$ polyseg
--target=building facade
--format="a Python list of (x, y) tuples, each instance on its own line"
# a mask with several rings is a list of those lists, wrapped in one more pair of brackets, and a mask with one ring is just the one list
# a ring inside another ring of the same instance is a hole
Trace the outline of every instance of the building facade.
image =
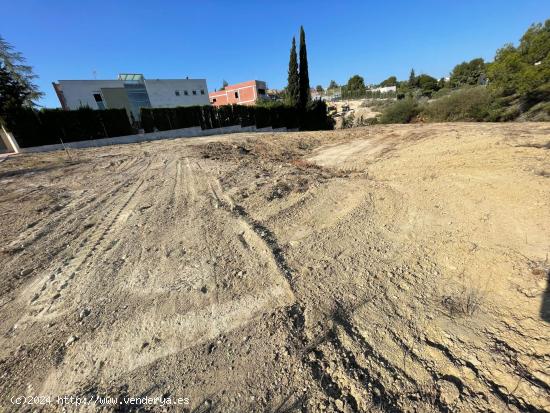
[(397, 87), (395, 86), (387, 86), (385, 87), (377, 87), (369, 89), (367, 90), (374, 92), (387, 93), (391, 92), (395, 92), (397, 91)]
[(267, 92), (267, 86), (265, 81), (252, 80), (250, 81), (243, 82), (236, 84), (226, 86), (224, 90), (216, 91), (209, 94), (210, 103), (215, 106), (218, 106), (230, 104), (254, 105), (258, 99), (269, 99)]
[(60, 101), (62, 108), (66, 110), (74, 110), (83, 107), (88, 107), (99, 110), (117, 108), (122, 108), (126, 109), (130, 118), (134, 120), (139, 120), (140, 107), (149, 107), (156, 108), (201, 105), (209, 105), (207, 84), (205, 79), (145, 79), (142, 74), (120, 74), (116, 80), (61, 80), (52, 84)]

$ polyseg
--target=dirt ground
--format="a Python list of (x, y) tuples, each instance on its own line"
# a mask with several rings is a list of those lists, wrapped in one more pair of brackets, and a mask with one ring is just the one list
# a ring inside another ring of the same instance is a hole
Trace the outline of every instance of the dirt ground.
[[(337, 112), (341, 114), (341, 116), (338, 116), (335, 120), (335, 129), (341, 129), (343, 125), (343, 117), (348, 118), (353, 115), (353, 123), (360, 126), (365, 124), (362, 123), (381, 114), (377, 111), (375, 111), (371, 106), (364, 106), (365, 99), (359, 100), (346, 100), (334, 102), (330, 102), (329, 104), (335, 107)], [(350, 110), (347, 112), (342, 112), (343, 105), (347, 105)]]
[(120, 402), (115, 406), (64, 406), (70, 411), (302, 412), (550, 411), (550, 123), (378, 125), (340, 131), (239, 135), (165, 141), (71, 151), (71, 160), (62, 152), (7, 157), (0, 166), (0, 411), (62, 411), (60, 404), (15, 405), (9, 400), (21, 396), (136, 397), (188, 398), (184, 406), (134, 406)]

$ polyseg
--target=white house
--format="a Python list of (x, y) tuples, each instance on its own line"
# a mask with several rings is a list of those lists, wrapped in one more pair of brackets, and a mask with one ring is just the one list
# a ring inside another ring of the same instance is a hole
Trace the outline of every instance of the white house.
[(150, 107), (155, 108), (200, 105), (210, 105), (206, 79), (145, 79), (142, 74), (120, 74), (116, 80), (61, 80), (52, 84), (64, 110), (73, 110), (82, 107), (89, 107), (93, 109), (125, 108), (129, 116), (139, 120), (140, 107)]
[(397, 88), (396, 86), (387, 86), (385, 87), (381, 87), (369, 89), (369, 91), (376, 92), (385, 93), (392, 92), (396, 92)]

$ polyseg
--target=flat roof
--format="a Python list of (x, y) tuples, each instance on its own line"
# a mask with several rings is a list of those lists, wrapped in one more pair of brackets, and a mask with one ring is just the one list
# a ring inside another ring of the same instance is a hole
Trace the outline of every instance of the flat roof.
[[(129, 80), (115, 79), (61, 79), (56, 82), (122, 82), (122, 83)], [(206, 81), (206, 78), (192, 78), (194, 79), (189, 78), (167, 79), (150, 79), (144, 78), (139, 80), (148, 81), (187, 81), (185, 80), (194, 81)], [(136, 81), (135, 79), (130, 81)]]

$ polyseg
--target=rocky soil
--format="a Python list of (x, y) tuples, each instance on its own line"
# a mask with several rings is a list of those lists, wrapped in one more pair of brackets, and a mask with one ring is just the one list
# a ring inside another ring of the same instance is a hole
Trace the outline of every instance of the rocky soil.
[(444, 124), (375, 126), (338, 131), (219, 136), (212, 138), (183, 139), (82, 150), (32, 155), (10, 156), (0, 164), (0, 411), (63, 411), (59, 404), (15, 405), (9, 400), (18, 396), (142, 397), (187, 398), (185, 406), (66, 406), (67, 411), (304, 412), (550, 411), (550, 125), (546, 123), (486, 124)]

